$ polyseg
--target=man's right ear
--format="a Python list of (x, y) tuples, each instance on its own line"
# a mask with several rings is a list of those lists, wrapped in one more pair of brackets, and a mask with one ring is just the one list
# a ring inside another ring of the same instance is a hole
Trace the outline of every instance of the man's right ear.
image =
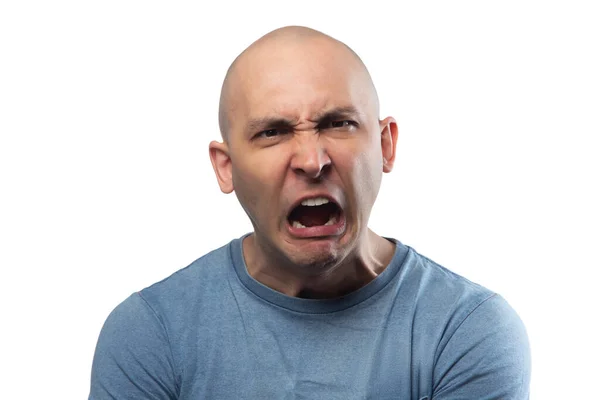
[(228, 145), (224, 142), (212, 141), (209, 145), (209, 154), (213, 168), (217, 178), (221, 191), (227, 194), (233, 192), (234, 188), (233, 186), (231, 158), (230, 158)]

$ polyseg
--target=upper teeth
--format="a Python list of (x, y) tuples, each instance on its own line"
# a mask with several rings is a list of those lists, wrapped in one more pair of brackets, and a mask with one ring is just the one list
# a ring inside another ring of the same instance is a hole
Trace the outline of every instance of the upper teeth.
[(316, 197), (318, 198), (307, 199), (303, 201), (302, 201), (301, 205), (306, 206), (318, 206), (329, 203), (329, 199), (322, 197)]

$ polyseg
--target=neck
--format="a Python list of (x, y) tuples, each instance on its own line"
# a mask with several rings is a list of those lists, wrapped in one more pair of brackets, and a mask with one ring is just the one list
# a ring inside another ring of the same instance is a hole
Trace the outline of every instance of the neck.
[(276, 253), (263, 248), (257, 242), (255, 234), (248, 236), (243, 243), (243, 252), (249, 274), (255, 279), (265, 285), (288, 296), (317, 299), (336, 298), (347, 294), (359, 289), (373, 280), (384, 270), (391, 261), (395, 250), (395, 244), (375, 234), (372, 230), (368, 230), (359, 240), (356, 248), (336, 263), (326, 267), (317, 273), (308, 275), (299, 266), (280, 267), (290, 262), (272, 255)]

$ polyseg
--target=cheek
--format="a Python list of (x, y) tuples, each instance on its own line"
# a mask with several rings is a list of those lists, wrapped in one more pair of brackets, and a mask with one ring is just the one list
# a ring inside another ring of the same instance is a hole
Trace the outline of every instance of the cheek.
[(361, 195), (361, 200), (368, 203), (374, 202), (380, 187), (382, 171), (382, 165), (377, 159), (370, 155), (363, 153), (361, 157), (357, 157), (356, 161), (357, 179), (359, 187), (359, 192)]
[(279, 181), (276, 166), (268, 157), (258, 157), (247, 157), (241, 162), (236, 163), (232, 171), (232, 175), (234, 190), (242, 206), (251, 217), (256, 220), (267, 215), (269, 211), (278, 210), (277, 203), (277, 195), (280, 191), (278, 184)]
[(382, 169), (381, 150), (372, 144), (363, 142), (359, 145), (346, 148), (346, 151), (337, 151), (335, 155), (337, 169), (340, 173), (351, 191), (356, 196), (355, 201), (361, 205), (359, 208), (372, 204), (375, 200), (380, 186), (382, 175)]
[(244, 165), (233, 167), (232, 175), (234, 190), (240, 202), (245, 210), (254, 214), (254, 211), (261, 202), (260, 199), (260, 193), (264, 193), (264, 189), (261, 186), (263, 181), (256, 171), (250, 170)]

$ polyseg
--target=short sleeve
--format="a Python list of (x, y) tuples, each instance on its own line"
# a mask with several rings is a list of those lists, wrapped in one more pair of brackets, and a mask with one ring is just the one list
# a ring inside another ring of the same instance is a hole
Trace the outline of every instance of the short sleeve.
[(132, 400), (136, 399), (168, 400), (177, 398), (177, 390), (175, 368), (166, 330), (158, 317), (139, 293), (135, 293), (114, 309), (106, 321), (101, 331), (93, 360), (89, 400)]
[(524, 400), (529, 398), (530, 364), (530, 349), (525, 327), (516, 313), (504, 299), (498, 295), (494, 295), (482, 303), (470, 313), (452, 334), (440, 354), (434, 369), (434, 400), (461, 399), (483, 399)]

